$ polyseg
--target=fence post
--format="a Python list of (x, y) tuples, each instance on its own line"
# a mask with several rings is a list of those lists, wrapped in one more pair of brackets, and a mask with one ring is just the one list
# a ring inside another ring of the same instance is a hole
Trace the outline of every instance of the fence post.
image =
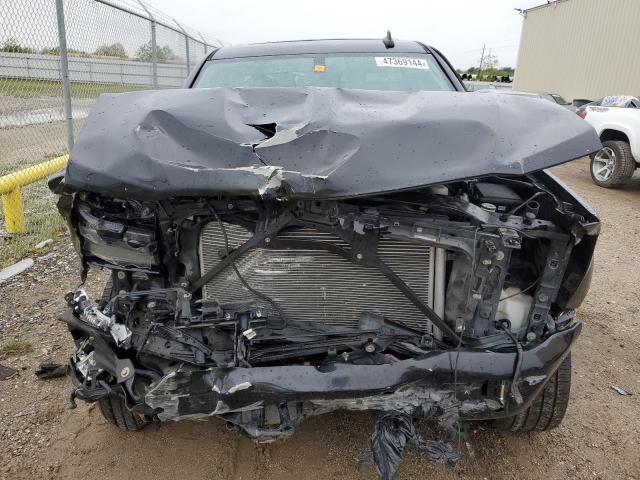
[(157, 55), (156, 28), (156, 23), (155, 18), (142, 0), (137, 0), (138, 3), (146, 13), (151, 23), (151, 46), (152, 74), (152, 84), (153, 88), (158, 88), (158, 80), (157, 67), (158, 59)]
[(186, 51), (186, 55), (187, 77), (189, 74), (191, 69), (190, 66), (190, 59), (189, 42), (189, 38), (185, 33)]
[(156, 32), (156, 22), (153, 20), (151, 20), (151, 38), (152, 60), (152, 80), (153, 88), (158, 88), (157, 63), (157, 55)]
[(63, 87), (64, 109), (66, 120), (67, 148), (70, 153), (74, 143), (73, 132), (73, 123), (71, 97), (71, 88), (69, 76), (68, 59), (66, 39), (66, 34), (64, 18), (64, 5), (63, 0), (56, 0), (56, 10), (58, 31), (61, 74), (61, 78)]

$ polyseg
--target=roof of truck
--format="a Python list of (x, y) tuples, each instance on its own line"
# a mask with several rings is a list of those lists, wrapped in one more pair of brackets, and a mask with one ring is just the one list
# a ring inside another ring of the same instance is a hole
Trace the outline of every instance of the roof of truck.
[(323, 40), (303, 40), (257, 43), (222, 47), (214, 52), (212, 57), (216, 59), (262, 56), (279, 55), (314, 54), (347, 53), (372, 53), (387, 54), (410, 53), (424, 53), (429, 52), (428, 47), (416, 41), (394, 40), (395, 46), (387, 49), (382, 39), (325, 39)]

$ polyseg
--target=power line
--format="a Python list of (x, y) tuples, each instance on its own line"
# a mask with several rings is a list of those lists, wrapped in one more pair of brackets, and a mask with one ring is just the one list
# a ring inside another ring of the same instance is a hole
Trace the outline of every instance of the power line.
[[(490, 49), (491, 48), (495, 50), (499, 50), (509, 48), (517, 48), (520, 46), (516, 44), (504, 44), (502, 45), (490, 45)], [(449, 54), (456, 54), (472, 52), (478, 51), (476, 46), (475, 48), (473, 48), (462, 50), (447, 50), (448, 55)]]

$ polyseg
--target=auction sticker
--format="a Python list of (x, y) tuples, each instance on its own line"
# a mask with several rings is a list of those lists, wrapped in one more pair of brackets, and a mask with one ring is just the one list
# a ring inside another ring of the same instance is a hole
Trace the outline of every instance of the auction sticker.
[(425, 59), (405, 57), (375, 57), (376, 65), (379, 67), (391, 67), (406, 68), (425, 69), (425, 70), (429, 69), (428, 63)]

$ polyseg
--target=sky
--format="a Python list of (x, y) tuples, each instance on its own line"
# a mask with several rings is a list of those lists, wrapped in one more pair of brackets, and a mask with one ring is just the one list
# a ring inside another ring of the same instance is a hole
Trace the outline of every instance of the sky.
[(542, 0), (391, 0), (385, 2), (378, 0), (327, 0), (307, 2), (299, 0), (240, 0), (224, 1), (202, 0), (145, 0), (151, 5), (208, 36), (219, 39), (226, 44), (317, 38), (382, 38), (388, 28), (395, 38), (421, 41), (437, 48), (445, 54), (456, 68), (463, 69), (478, 65), (484, 46), (498, 57), (499, 65), (515, 67), (522, 23), (522, 18), (515, 8), (529, 8), (546, 2)]

